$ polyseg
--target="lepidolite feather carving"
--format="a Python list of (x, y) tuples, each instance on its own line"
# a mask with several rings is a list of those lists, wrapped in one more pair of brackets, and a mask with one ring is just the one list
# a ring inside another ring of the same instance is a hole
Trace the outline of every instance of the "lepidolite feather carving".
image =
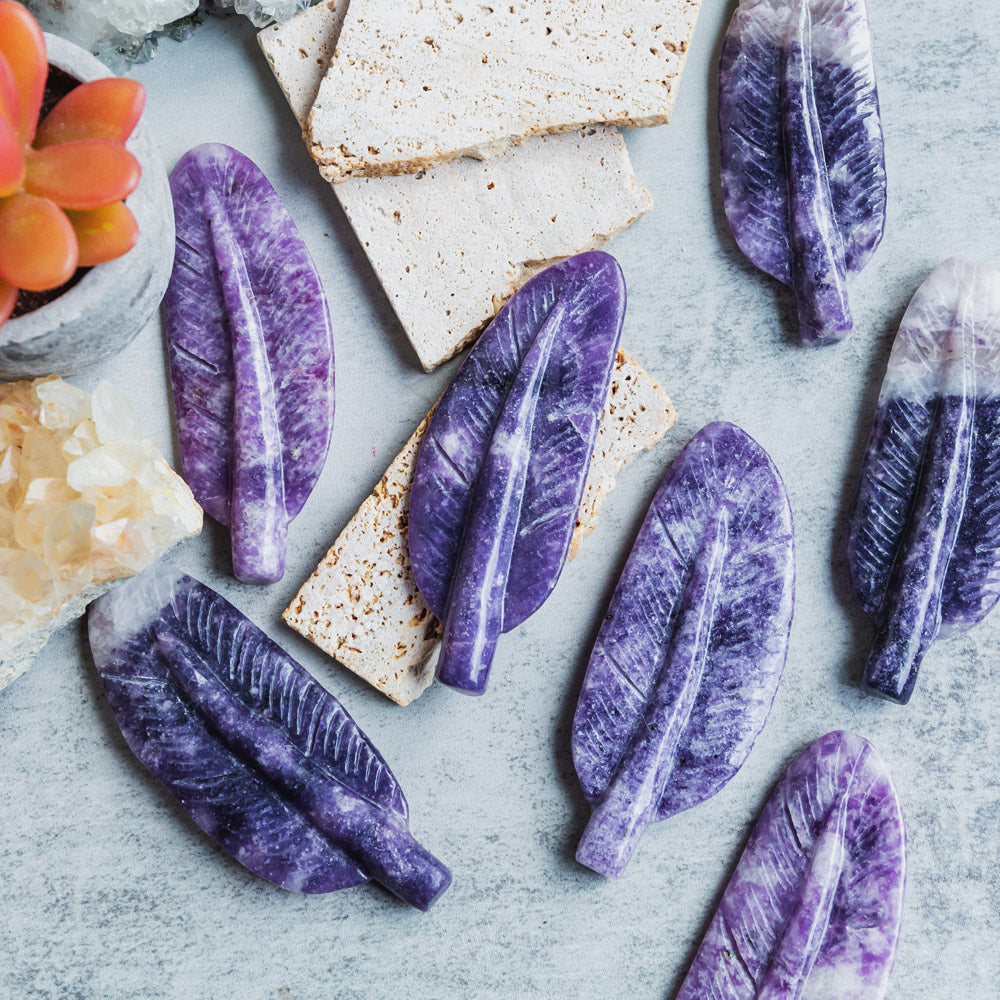
[(115, 717), (132, 751), (186, 808), (193, 820), (250, 871), (283, 887), (310, 893), (327, 892), (374, 880), (419, 909), (427, 909), (450, 882), (450, 873), (409, 833), (407, 800), (387, 764), (340, 703), (239, 611), (211, 589), (161, 564), (90, 605), (89, 630), (93, 656)]
[(921, 661), (933, 639), (975, 626), (1000, 598), (1000, 271), (990, 265), (952, 258), (942, 263), (921, 285), (905, 313), (890, 356), (865, 457), (849, 535), (848, 558), (854, 592), (877, 627), (875, 639), (863, 679), (870, 690), (904, 704), (912, 694)]
[(245, 582), (274, 582), (283, 576), (288, 524), (302, 509), (322, 469), (329, 446), (334, 410), (334, 363), (331, 324), (324, 290), (309, 254), (279, 196), (253, 162), (235, 150), (220, 144), (206, 144), (189, 151), (180, 161), (170, 177), (176, 220), (176, 253), (174, 269), (164, 301), (170, 369), (184, 475), (198, 501), (213, 518), (231, 528), (234, 573)]
[(742, 0), (732, 19), (723, 46), (719, 74), (719, 118), (723, 196), (727, 218), (739, 247), (756, 266), (794, 289), (802, 342), (811, 346), (837, 342), (851, 332), (853, 322), (847, 291), (847, 275), (862, 270), (882, 238), (885, 220), (886, 186), (882, 135), (865, 0)]
[(497, 640), (536, 611), (554, 587), (567, 557), (609, 384), (625, 310), (625, 284), (619, 264), (605, 252), (583, 253), (547, 269), (520, 288), (481, 336), (435, 410), (418, 455), (409, 515), (409, 547), (415, 580), (431, 611), (445, 623), (437, 678), (449, 685), (473, 694), (484, 693)]
[(899, 802), (885, 765), (868, 742), (850, 733), (832, 732), (813, 743), (793, 763), (766, 804), (714, 916), (676, 1000), (881, 1000), (886, 992), (900, 932), (905, 876), (905, 835)]
[(646, 825), (696, 805), (717, 792), (740, 768), (766, 720), (784, 665), (793, 606), (794, 558), (791, 513), (783, 483), (769, 456), (748, 434), (732, 424), (707, 425), (685, 447), (658, 489), (619, 581), (590, 659), (573, 724), (572, 747), (577, 774), (593, 812), (577, 851), (578, 861), (611, 878), (621, 875)]

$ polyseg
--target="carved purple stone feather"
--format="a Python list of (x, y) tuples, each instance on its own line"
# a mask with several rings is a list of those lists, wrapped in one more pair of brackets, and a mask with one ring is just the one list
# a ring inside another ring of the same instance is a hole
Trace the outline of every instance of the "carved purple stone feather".
[(316, 269), (283, 203), (255, 164), (236, 150), (219, 143), (192, 148), (180, 161), (170, 177), (176, 221), (176, 261), (164, 301), (170, 369), (184, 475), (198, 501), (214, 519), (231, 527), (234, 574), (245, 582), (274, 582), (283, 576), (288, 524), (303, 507), (320, 473), (328, 451), (334, 411), (334, 366), (332, 332), (326, 299)]
[(625, 283), (618, 263), (605, 252), (583, 253), (549, 268), (524, 285), (504, 307), (476, 343), (435, 410), (418, 455), (409, 512), (409, 549), (416, 582), (431, 611), (445, 623), (437, 676), (446, 684), (476, 695), (485, 690), (496, 640), (535, 612), (554, 587), (563, 566), (574, 530), (601, 414), (605, 402), (625, 310)]
[(667, 473), (654, 498), (619, 581), (590, 659), (573, 723), (572, 750), (578, 777), (593, 811), (577, 852), (577, 861), (611, 878), (620, 876), (647, 825), (698, 804), (716, 793), (740, 768), (765, 722), (784, 667), (794, 599), (794, 549), (791, 513), (781, 476), (767, 454), (748, 434), (730, 423), (713, 423), (702, 429), (687, 445)]
[(720, 62), (719, 93), (722, 187), (726, 214), (738, 245), (755, 265), (793, 289), (797, 303), (801, 339), (808, 345), (835, 343), (853, 328), (845, 277), (862, 269), (880, 242), (884, 230), (886, 191), (883, 144), (865, 0), (741, 0), (727, 31)]
[(450, 873), (409, 833), (407, 805), (402, 790), (382, 757), (338, 701), (232, 605), (206, 586), (161, 564), (113, 590), (91, 605), (89, 615), (90, 644), (111, 708), (129, 746), (144, 765), (180, 800), (195, 822), (250, 871), (285, 888), (320, 894), (374, 880), (411, 904), (425, 911), (450, 882)]
[(847, 556), (854, 592), (876, 626), (876, 638), (863, 675), (868, 689), (904, 704), (911, 697), (922, 658), (933, 639), (973, 626), (988, 613), (1000, 595), (1000, 271), (988, 265), (950, 257), (923, 282), (906, 311), (892, 349), (862, 469), (858, 496), (850, 527)]
[(811, 744), (793, 763), (766, 804), (714, 916), (676, 1000), (879, 1000), (886, 992), (899, 936), (905, 880), (905, 842), (903, 817), (887, 768), (867, 741), (850, 733), (833, 732)]

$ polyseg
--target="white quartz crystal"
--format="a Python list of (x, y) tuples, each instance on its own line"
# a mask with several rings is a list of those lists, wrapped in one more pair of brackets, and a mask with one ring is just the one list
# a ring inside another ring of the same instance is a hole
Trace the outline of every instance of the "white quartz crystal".
[(172, 471), (131, 406), (110, 383), (100, 382), (92, 396), (53, 375), (44, 379), (0, 384), (0, 689), (26, 669), (55, 629), (81, 614), (87, 605), (115, 581), (141, 572), (176, 542), (201, 530), (202, 512), (184, 481)]
[(98, 56), (113, 69), (122, 70), (130, 63), (149, 59), (156, 49), (156, 38), (165, 32), (175, 38), (184, 38), (192, 29), (191, 16), (200, 10), (198, 15), (234, 12), (247, 16), (257, 27), (287, 20), (311, 5), (316, 0), (200, 0), (131, 0), (24, 0), (44, 28), (66, 38)]
[(248, 17), (256, 27), (262, 27), (274, 21), (283, 22), (310, 6), (315, 0), (255, 0), (213, 0), (209, 7), (233, 10)]
[(121, 57), (147, 58), (151, 51), (142, 47), (146, 37), (195, 12), (199, 5), (197, 0), (26, 0), (27, 5), (34, 13), (43, 27), (65, 37), (102, 58), (111, 65), (121, 62)]

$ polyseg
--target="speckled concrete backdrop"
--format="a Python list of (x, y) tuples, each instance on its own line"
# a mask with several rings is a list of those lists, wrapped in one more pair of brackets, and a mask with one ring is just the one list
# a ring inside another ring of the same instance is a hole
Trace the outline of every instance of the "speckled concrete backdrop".
[[(731, 3), (705, 0), (672, 125), (627, 137), (638, 175), (654, 196), (653, 211), (612, 245), (629, 279), (630, 305), (623, 342), (667, 386), (681, 414), (675, 431), (627, 472), (606, 504), (600, 525), (541, 612), (501, 643), (488, 696), (477, 701), (434, 688), (410, 708), (399, 710), (281, 625), (279, 613), (455, 369), (422, 374), (349, 229), (311, 163), (244, 21), (211, 22), (181, 47), (171, 44), (137, 74), (149, 89), (149, 116), (169, 166), (198, 141), (224, 140), (254, 157), (284, 197), (321, 269), (335, 318), (338, 356), (338, 413), (332, 454), (319, 486), (292, 530), (286, 579), (270, 588), (242, 587), (229, 574), (225, 537), (213, 527), (172, 554), (172, 562), (216, 587), (273, 634), (346, 703), (389, 760), (408, 793), (416, 834), (454, 869), (454, 885), (429, 915), (418, 914), (373, 886), (316, 899), (288, 894), (254, 878), (216, 848), (130, 755), (103, 700), (81, 627), (57, 636), (28, 675), (0, 694), (1, 994), (2, 998), (379, 998), (414, 997), (670, 998), (675, 991), (761, 804), (787, 763), (807, 742), (835, 727), (851, 728), (874, 741), (895, 775), (908, 823), (910, 869), (903, 935), (890, 996), (896, 1000), (989, 1000), (1000, 982), (1000, 693), (994, 664), (1000, 649), (1000, 616), (932, 649), (907, 709), (862, 697), (853, 684), (871, 630), (848, 591), (842, 554), (847, 513), (890, 341), (909, 297), (933, 266), (953, 252), (1000, 261), (1000, 134), (994, 117), (1000, 102), (1000, 6), (978, 0), (870, 0), (890, 181), (889, 230), (878, 254), (852, 287), (857, 332), (841, 346), (810, 352), (795, 346), (791, 296), (740, 257), (721, 216), (716, 182), (714, 66)], [(716, 417), (740, 422), (769, 450), (785, 477), (797, 522), (798, 590), (788, 667), (770, 719), (745, 768), (719, 795), (696, 810), (648, 830), (623, 880), (613, 885), (575, 864), (572, 854), (587, 814), (570, 762), (567, 733), (589, 646), (645, 506), (665, 468), (694, 430)], [(78, 382), (90, 388), (100, 375), (124, 387), (168, 452), (174, 452), (160, 327), (154, 322), (118, 360)]]

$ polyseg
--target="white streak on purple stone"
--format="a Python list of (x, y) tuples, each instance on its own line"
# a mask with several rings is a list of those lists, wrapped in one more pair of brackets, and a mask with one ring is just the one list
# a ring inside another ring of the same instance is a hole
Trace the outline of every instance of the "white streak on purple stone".
[(765, 806), (713, 918), (676, 1000), (881, 1000), (886, 992), (899, 937), (905, 879), (905, 839), (902, 813), (885, 765), (864, 738), (836, 731), (811, 744), (791, 765)]
[(284, 476), (274, 387), (267, 355), (265, 336), (242, 252), (215, 191), (210, 188), (205, 191), (206, 208), (226, 306), (231, 342), (234, 384), (234, 419), (232, 435), (234, 452), (230, 512), (234, 573), (242, 582), (269, 583), (282, 579), (289, 519), (284, 502)]
[(523, 500), (538, 399), (555, 338), (565, 313), (559, 301), (539, 330), (516, 375), (492, 435), (472, 498), (451, 588), (436, 677), (445, 684), (472, 694), (484, 694), (496, 643), (503, 629), (503, 610), (515, 537)]
[(829, 924), (845, 861), (845, 841), (849, 783), (848, 787), (831, 809), (814, 845), (809, 866), (797, 904), (782, 933), (781, 938), (758, 989), (758, 1000), (779, 1000), (790, 995), (801, 996), (821, 949)]
[(879, 613), (876, 636), (863, 673), (866, 687), (891, 699), (905, 703), (912, 692), (923, 656), (939, 632), (944, 585), (966, 505), (972, 447), (974, 399), (965, 394), (942, 399), (932, 423), (923, 456), (920, 477)]
[(679, 609), (669, 651), (652, 695), (644, 710), (644, 725), (640, 727), (601, 800), (596, 805), (576, 851), (576, 860), (608, 877), (618, 877), (625, 868), (646, 825), (654, 819), (675, 767), (677, 754), (703, 680), (710, 636), (727, 548), (727, 514), (723, 508), (709, 524), (688, 583), (688, 598)]
[(799, 0), (793, 21), (794, 29), (784, 47), (781, 102), (788, 199), (789, 239), (791, 254), (791, 281), (797, 304), (800, 336), (805, 344), (813, 346), (837, 342), (850, 333), (853, 323), (847, 296), (843, 241), (835, 218), (815, 97), (811, 56), (812, 27), (809, 0)]

